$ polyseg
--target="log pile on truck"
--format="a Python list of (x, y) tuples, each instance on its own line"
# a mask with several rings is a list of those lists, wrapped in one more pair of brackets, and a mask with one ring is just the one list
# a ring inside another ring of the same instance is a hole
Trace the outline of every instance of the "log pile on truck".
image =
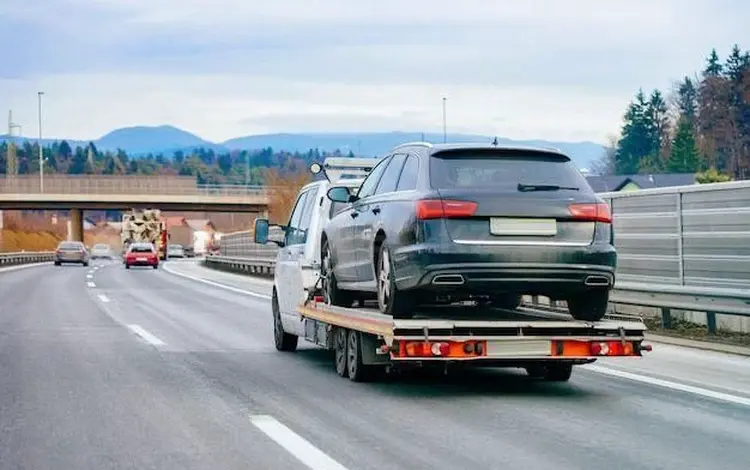
[(158, 209), (148, 209), (140, 211), (134, 209), (123, 214), (122, 225), (121, 238), (123, 250), (127, 251), (129, 245), (135, 242), (140, 242), (151, 243), (156, 247), (161, 259), (166, 259), (167, 241), (167, 234), (166, 223)]

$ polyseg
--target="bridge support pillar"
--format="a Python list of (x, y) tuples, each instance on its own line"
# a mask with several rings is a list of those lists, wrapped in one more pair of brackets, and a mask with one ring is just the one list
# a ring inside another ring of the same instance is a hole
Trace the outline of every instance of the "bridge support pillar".
[(71, 209), (70, 213), (71, 217), (71, 224), (70, 237), (69, 237), (71, 241), (84, 241), (83, 234), (83, 209)]

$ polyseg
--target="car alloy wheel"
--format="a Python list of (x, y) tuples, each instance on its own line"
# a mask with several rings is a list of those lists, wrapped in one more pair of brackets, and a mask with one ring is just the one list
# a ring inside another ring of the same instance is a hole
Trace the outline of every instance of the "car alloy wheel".
[(379, 264), (377, 287), (378, 300), (381, 310), (384, 310), (390, 301), (391, 293), (391, 267), (389, 250), (383, 249), (381, 253)]

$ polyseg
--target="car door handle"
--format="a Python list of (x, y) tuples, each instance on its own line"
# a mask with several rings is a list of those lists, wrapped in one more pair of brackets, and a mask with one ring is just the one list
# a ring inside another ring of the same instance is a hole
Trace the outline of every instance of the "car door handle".
[(376, 207), (372, 209), (372, 213), (376, 215), (380, 213), (381, 211), (380, 207)]

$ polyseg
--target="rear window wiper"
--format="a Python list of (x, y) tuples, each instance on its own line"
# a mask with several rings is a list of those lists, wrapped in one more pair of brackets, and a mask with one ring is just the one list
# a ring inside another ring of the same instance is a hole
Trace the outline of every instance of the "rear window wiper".
[(531, 184), (523, 184), (519, 183), (517, 187), (518, 191), (524, 192), (533, 191), (547, 191), (570, 190), (579, 191), (580, 189), (575, 187), (571, 187), (555, 185)]

